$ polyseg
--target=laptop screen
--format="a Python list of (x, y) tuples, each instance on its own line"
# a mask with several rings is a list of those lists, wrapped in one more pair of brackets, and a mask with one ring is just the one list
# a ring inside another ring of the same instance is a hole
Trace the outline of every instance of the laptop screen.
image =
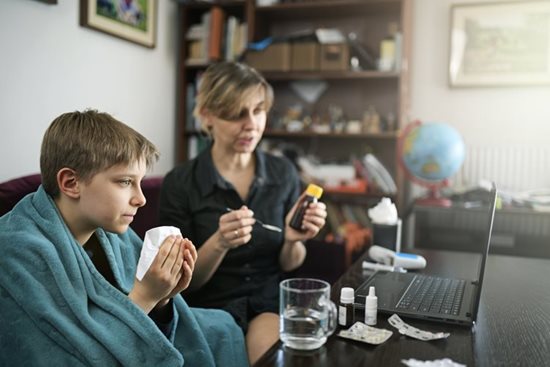
[(473, 320), (476, 321), (481, 295), (481, 291), (484, 278), (486, 262), (488, 256), (489, 248), (490, 243), (496, 205), (497, 197), (497, 190), (495, 185), (493, 182), (492, 186), (492, 190), (488, 193), (489, 197), (488, 204), (488, 208), (489, 212), (486, 218), (488, 221), (486, 229), (486, 235), (483, 243), (481, 248), (482, 252), (482, 256), (480, 264), (479, 273), (477, 292), (478, 292), (477, 297), (475, 297), (475, 307), (473, 311)]

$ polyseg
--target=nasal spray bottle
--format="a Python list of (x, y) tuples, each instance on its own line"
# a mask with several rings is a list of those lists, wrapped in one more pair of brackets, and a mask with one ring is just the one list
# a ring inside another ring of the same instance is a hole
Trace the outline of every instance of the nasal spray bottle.
[(377, 321), (377, 297), (375, 294), (375, 287), (370, 285), (369, 289), (369, 293), (365, 301), (365, 324), (372, 326), (376, 325)]
[(289, 223), (290, 227), (299, 231), (303, 231), (302, 226), (303, 219), (306, 211), (310, 203), (315, 203), (322, 196), (323, 190), (322, 188), (318, 186), (313, 184), (309, 184), (306, 190), (306, 194), (301, 200), (297, 206), (296, 210), (294, 214)]

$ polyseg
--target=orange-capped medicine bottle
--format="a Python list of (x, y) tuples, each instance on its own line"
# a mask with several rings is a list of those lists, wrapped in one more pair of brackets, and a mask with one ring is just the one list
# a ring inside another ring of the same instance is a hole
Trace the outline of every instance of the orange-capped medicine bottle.
[(290, 221), (290, 227), (299, 231), (303, 231), (302, 226), (303, 218), (308, 207), (310, 203), (315, 203), (322, 196), (323, 190), (322, 188), (314, 184), (309, 184), (306, 190), (306, 194), (301, 200), (298, 205), (294, 214)]

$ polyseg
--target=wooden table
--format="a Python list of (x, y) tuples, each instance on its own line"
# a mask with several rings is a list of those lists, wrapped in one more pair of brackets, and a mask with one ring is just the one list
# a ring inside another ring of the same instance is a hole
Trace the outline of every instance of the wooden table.
[[(406, 323), (424, 330), (436, 332), (447, 331), (452, 334), (446, 339), (426, 342), (400, 335), (386, 320), (390, 315), (378, 313), (378, 326), (395, 332), (391, 338), (383, 344), (375, 346), (337, 337), (338, 328), (322, 348), (315, 351), (297, 351), (284, 347), (278, 341), (253, 367), (282, 366), (302, 367), (323, 366), (403, 366), (401, 359), (432, 360), (446, 358), (470, 366), (550, 366), (550, 260), (498, 255), (490, 255), (487, 262), (485, 277), (477, 323), (471, 328), (403, 318)], [(419, 250), (415, 252), (427, 257), (428, 266), (422, 273), (469, 278), (473, 278), (480, 259), (479, 254), (447, 251)], [(356, 288), (372, 273), (361, 270), (362, 257), (332, 286), (332, 300), (337, 302), (341, 287), (346, 286)], [(356, 321), (363, 320), (365, 316), (358, 310), (355, 316)]]

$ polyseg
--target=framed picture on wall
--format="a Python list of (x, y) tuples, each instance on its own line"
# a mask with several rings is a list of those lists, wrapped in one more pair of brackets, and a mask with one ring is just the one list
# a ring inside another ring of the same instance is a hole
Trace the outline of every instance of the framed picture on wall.
[(451, 15), (449, 78), (451, 86), (510, 86), (550, 84), (550, 1), (540, 0), (525, 0), (521, 1), (463, 4), (452, 5)]
[(154, 48), (156, 37), (156, 22), (157, 0), (80, 0), (80, 22), (81, 26), (91, 28), (147, 47)]

